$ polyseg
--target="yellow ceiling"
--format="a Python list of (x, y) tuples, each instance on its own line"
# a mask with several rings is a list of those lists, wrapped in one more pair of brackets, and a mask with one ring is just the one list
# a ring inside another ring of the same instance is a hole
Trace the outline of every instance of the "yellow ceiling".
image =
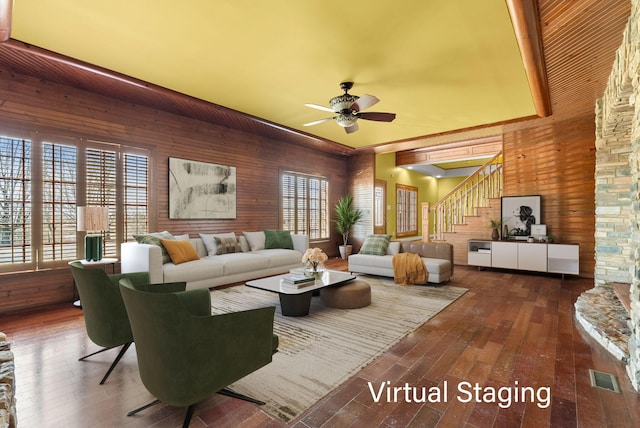
[[(14, 0), (11, 37), (24, 42), (305, 132), (352, 147), (362, 147), (535, 115), (534, 107), (505, 0), (408, 0), (403, 2), (355, 0), (347, 2), (331, 0), (193, 0), (182, 2), (163, 0)], [(302, 124), (327, 117), (332, 114), (305, 107), (305, 103), (327, 105), (330, 98), (341, 93), (338, 84), (343, 81), (355, 81), (351, 94), (376, 96), (382, 101), (366, 111), (396, 112), (397, 119), (389, 124), (360, 120), (358, 133), (348, 134), (333, 121), (306, 128)]]

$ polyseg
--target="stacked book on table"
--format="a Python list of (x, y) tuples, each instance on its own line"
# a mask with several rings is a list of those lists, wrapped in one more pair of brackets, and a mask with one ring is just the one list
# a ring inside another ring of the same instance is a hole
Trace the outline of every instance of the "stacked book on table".
[(301, 288), (315, 284), (315, 278), (301, 274), (289, 273), (291, 274), (285, 275), (282, 279), (281, 284), (284, 286), (296, 288)]

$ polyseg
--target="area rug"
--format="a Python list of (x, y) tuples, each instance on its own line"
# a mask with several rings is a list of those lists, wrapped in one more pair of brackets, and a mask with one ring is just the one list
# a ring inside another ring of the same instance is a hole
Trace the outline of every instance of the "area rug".
[(372, 302), (370, 306), (357, 309), (337, 309), (325, 307), (318, 297), (313, 297), (309, 315), (304, 317), (282, 317), (277, 294), (242, 286), (212, 291), (213, 313), (223, 313), (267, 306), (276, 306), (274, 332), (280, 336), (279, 352), (274, 355), (273, 362), (230, 386), (234, 390), (266, 402), (261, 408), (273, 416), (285, 422), (293, 420), (338, 386), (465, 293), (467, 289), (451, 286), (398, 286), (390, 279), (365, 275), (360, 277), (372, 286)]

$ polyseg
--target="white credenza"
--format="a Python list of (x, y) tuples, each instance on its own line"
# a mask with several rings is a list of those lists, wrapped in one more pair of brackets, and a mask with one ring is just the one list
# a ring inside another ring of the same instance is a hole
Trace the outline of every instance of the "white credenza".
[(468, 240), (468, 266), (490, 267), (553, 273), (579, 275), (579, 244), (534, 243), (511, 241)]

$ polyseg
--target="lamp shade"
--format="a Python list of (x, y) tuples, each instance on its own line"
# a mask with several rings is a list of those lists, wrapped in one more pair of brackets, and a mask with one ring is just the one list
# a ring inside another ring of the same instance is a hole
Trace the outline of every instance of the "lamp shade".
[(78, 207), (77, 214), (77, 231), (103, 231), (108, 229), (109, 223), (108, 207), (96, 207), (90, 206), (88, 207)]

